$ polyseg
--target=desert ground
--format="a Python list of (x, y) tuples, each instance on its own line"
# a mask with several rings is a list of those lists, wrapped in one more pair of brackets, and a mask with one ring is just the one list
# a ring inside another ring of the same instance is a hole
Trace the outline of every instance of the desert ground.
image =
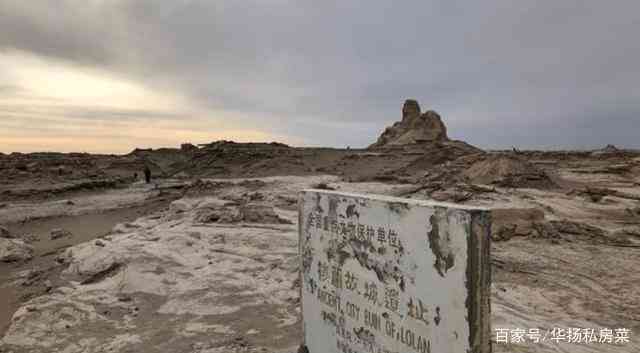
[[(491, 320), (493, 328), (539, 328), (542, 332), (556, 328), (631, 329), (629, 343), (555, 343), (493, 344), (494, 352), (640, 352), (640, 152), (611, 146), (589, 151), (486, 151), (449, 138), (442, 118), (433, 111), (422, 112), (417, 102), (408, 100), (402, 108), (402, 119), (385, 130), (371, 146), (362, 149), (300, 148), (277, 143), (236, 143), (224, 140), (197, 146), (186, 143), (179, 148), (137, 149), (125, 155), (64, 154), (60, 153), (0, 154), (0, 352), (181, 352), (204, 353), (263, 352), (296, 353), (302, 340), (298, 275), (297, 196), (302, 189), (315, 188), (433, 200), (490, 207), (493, 211), (491, 262), (492, 266)], [(151, 168), (152, 183), (144, 182), (143, 167)]]

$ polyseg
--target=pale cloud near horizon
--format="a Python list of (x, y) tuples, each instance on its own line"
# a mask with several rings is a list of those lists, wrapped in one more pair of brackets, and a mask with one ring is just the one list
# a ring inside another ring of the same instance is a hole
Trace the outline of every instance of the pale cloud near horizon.
[(137, 147), (174, 147), (184, 142), (206, 143), (216, 139), (234, 139), (240, 141), (269, 141), (286, 138), (268, 134), (256, 129), (238, 127), (224, 122), (236, 119), (238, 113), (208, 110), (182, 96), (158, 93), (136, 82), (99, 70), (74, 66), (55, 60), (48, 60), (25, 53), (13, 51), (0, 55), (0, 64), (4, 80), (13, 84), (4, 89), (13, 93), (0, 95), (0, 152), (20, 151), (24, 152), (47, 151), (109, 153), (126, 153)]
[(640, 93), (638, 89), (640, 53), (640, 2), (623, 0), (614, 2), (583, 0), (520, 2), (492, 0), (479, 3), (455, 1), (419, 1), (395, 2), (371, 0), (334, 1), (288, 0), (207, 1), (195, 0), (160, 2), (149, 0), (82, 1), (78, 0), (42, 1), (0, 0), (0, 151), (81, 150), (96, 152), (125, 152), (134, 147), (174, 146), (184, 141), (206, 142), (218, 139), (279, 141), (296, 145), (367, 146), (387, 126), (399, 119), (402, 100), (416, 97), (424, 109), (434, 109), (442, 114), (451, 136), (485, 148), (597, 148), (611, 142), (623, 147), (640, 147)]

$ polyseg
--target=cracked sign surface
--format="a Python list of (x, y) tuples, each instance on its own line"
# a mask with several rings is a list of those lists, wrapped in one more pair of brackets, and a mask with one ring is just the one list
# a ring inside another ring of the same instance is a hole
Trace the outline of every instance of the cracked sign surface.
[(300, 194), (300, 238), (302, 307), (306, 347), (310, 353), (366, 352), (427, 353), (490, 352), (489, 301), (490, 272), (489, 256), (490, 213), (485, 209), (373, 195), (360, 195), (308, 189)]

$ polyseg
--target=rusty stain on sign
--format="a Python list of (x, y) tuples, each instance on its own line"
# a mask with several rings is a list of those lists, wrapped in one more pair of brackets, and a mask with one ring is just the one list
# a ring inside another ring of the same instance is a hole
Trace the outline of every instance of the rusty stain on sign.
[(490, 266), (489, 256), (490, 213), (485, 209), (381, 196), (351, 194), (320, 190), (309, 190), (301, 193), (299, 216), (303, 320), (306, 346), (310, 353), (364, 352), (469, 353), (486, 353), (490, 351), (489, 304)]
[(428, 233), (428, 239), (429, 245), (435, 257), (434, 267), (440, 275), (444, 277), (447, 271), (454, 266), (455, 256), (450, 247), (450, 236), (447, 222), (446, 209), (439, 207), (437, 207), (434, 214), (430, 216), (431, 229)]

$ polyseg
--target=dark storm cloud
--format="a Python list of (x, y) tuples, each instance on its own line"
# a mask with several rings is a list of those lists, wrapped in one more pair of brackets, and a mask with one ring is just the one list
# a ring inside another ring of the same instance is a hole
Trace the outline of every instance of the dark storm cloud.
[[(143, 80), (159, 90), (179, 90), (211, 108), (247, 113), (243, 124), (256, 124), (267, 131), (299, 137), (311, 144), (363, 146), (371, 142), (384, 127), (399, 118), (402, 101), (409, 97), (417, 98), (425, 109), (439, 110), (449, 128), (450, 135), (484, 147), (593, 147), (608, 143), (639, 147), (636, 137), (640, 131), (640, 71), (637, 64), (640, 60), (640, 4), (636, 1), (542, 1), (518, 2), (497, 0), (480, 2), (442, 1), (272, 1), (71, 1), (41, 2), (0, 0), (0, 45), (91, 66), (105, 68)], [(276, 117), (264, 122), (264, 116)]]
[(108, 21), (110, 15), (106, 13), (102, 14), (92, 8), (83, 8), (81, 2), (65, 0), (55, 1), (23, 1), (1, 0), (0, 5), (0, 17), (2, 18), (0, 40), (2, 48), (16, 48), (47, 56), (62, 58), (79, 62), (99, 65), (107, 63), (113, 58), (112, 54), (118, 47), (117, 33), (118, 27), (113, 25), (116, 20)]

